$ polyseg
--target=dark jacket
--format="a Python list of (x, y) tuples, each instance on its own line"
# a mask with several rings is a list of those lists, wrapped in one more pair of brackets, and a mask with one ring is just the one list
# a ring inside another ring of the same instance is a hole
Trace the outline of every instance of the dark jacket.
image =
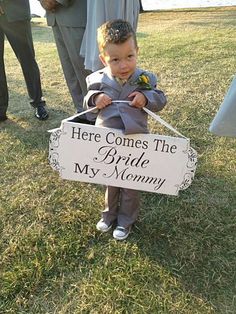
[(10, 22), (14, 22), (24, 20), (30, 20), (31, 17), (30, 10), (29, 0), (0, 0), (0, 7), (1, 5), (3, 9), (5, 14), (6, 19)]

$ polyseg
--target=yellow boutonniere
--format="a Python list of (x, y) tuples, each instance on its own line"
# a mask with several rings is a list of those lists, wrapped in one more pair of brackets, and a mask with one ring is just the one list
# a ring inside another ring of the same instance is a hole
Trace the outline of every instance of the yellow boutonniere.
[(144, 73), (143, 73), (141, 74), (140, 74), (138, 78), (133, 82), (132, 81), (132, 85), (137, 85), (142, 89), (146, 90), (150, 90), (152, 89), (152, 85), (151, 87), (149, 76)]

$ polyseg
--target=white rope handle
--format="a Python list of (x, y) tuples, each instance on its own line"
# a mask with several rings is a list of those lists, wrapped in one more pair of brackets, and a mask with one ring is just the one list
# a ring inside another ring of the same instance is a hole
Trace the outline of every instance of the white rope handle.
[(70, 117), (65, 119), (67, 121), (75, 118), (90, 112), (94, 111), (95, 109), (98, 110), (97, 107), (93, 107), (91, 108), (86, 110), (76, 114), (76, 115)]
[[(154, 118), (157, 121), (175, 133), (180, 136), (184, 138), (188, 138), (186, 137), (178, 131), (165, 121), (159, 116), (154, 113), (148, 109), (144, 107), (142, 109), (148, 114)], [(88, 110), (84, 111), (66, 119), (65, 120), (67, 121), (75, 118), (90, 112), (94, 111), (96, 109), (97, 111), (97, 107), (93, 107), (89, 109)], [(131, 101), (119, 100), (115, 100), (111, 102), (114, 103), (126, 103), (129, 105), (131, 105)]]
[[(178, 131), (165, 121), (159, 116), (154, 113), (148, 109), (144, 107), (142, 109), (148, 114), (151, 116), (157, 121), (175, 133), (180, 136), (184, 138), (188, 138), (186, 137)], [(119, 100), (115, 101), (112, 101), (112, 103), (128, 103), (126, 104), (131, 105), (131, 101), (126, 101)]]
[(165, 121), (159, 116), (154, 113), (148, 109), (144, 107), (143, 110), (151, 116), (157, 121), (175, 133), (180, 136), (187, 139), (187, 137), (186, 137), (178, 131)]
[[(93, 111), (98, 108), (95, 107), (93, 107), (87, 110), (76, 114), (77, 115), (71, 116), (68, 118), (61, 120), (64, 121), (69, 121), (75, 118), (85, 114), (89, 112)], [(59, 129), (57, 128), (53, 128), (55, 129), (48, 130), (47, 132), (51, 133)], [(59, 130), (61, 128), (60, 126)]]

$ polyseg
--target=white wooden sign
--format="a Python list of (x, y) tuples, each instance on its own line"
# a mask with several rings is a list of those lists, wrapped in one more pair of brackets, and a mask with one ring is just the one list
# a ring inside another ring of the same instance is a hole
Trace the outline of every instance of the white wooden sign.
[(80, 181), (99, 184), (115, 186), (171, 195), (177, 195), (179, 191), (187, 188), (191, 183), (193, 179), (196, 167), (197, 157), (195, 150), (190, 147), (189, 139), (178, 137), (173, 137), (154, 134), (143, 134), (125, 135), (119, 130), (99, 127), (78, 123), (76, 123), (72, 117), (62, 121), (60, 128), (51, 130), (49, 149), (49, 160), (53, 169), (59, 171), (60, 175), (63, 179)]

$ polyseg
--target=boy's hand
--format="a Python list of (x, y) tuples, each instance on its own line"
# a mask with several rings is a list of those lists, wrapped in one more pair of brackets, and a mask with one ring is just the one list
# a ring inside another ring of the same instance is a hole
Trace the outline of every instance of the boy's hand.
[(146, 105), (147, 101), (146, 97), (140, 92), (136, 92), (138, 91), (131, 93), (129, 96), (129, 98), (133, 98), (131, 102), (131, 106), (133, 106), (137, 108), (142, 108)]
[(101, 94), (96, 95), (94, 101), (95, 104), (98, 109), (102, 109), (111, 104), (112, 100), (109, 96), (103, 93), (99, 93)]

